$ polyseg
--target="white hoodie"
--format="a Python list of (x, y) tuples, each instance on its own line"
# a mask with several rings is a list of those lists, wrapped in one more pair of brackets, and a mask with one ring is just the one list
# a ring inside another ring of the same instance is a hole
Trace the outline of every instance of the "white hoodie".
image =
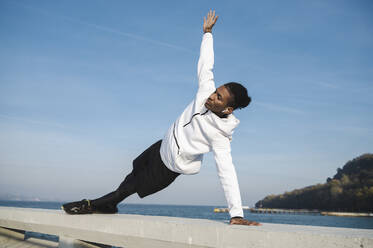
[(235, 168), (232, 162), (230, 143), (234, 129), (239, 124), (239, 120), (231, 113), (227, 118), (221, 118), (207, 109), (204, 104), (208, 97), (216, 90), (212, 71), (214, 63), (213, 38), (212, 33), (205, 33), (203, 36), (198, 64), (198, 70), (199, 88), (195, 99), (189, 104), (181, 115), (171, 126), (163, 139), (160, 152), (163, 163), (171, 170), (183, 174), (195, 174), (200, 171), (203, 154), (213, 151), (218, 173), (225, 195), (228, 204), (229, 212), (231, 217), (239, 216), (243, 217), (243, 213), (239, 187)]

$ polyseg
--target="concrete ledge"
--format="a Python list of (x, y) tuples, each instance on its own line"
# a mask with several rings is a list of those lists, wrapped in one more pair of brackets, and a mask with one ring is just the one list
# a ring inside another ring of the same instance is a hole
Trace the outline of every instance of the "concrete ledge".
[(154, 247), (171, 247), (175, 248), (188, 247), (250, 247), (263, 248), (284, 247), (288, 248), (297, 247), (353, 247), (360, 248), (373, 247), (373, 230), (365, 229), (337, 228), (308, 226), (273, 224), (264, 224), (260, 227), (240, 226), (210, 220), (152, 216), (118, 214), (108, 215), (101, 214), (87, 215), (67, 215), (61, 210), (33, 209), (25, 208), (0, 207), (0, 226), (10, 228), (56, 235), (63, 239), (80, 240), (129, 248)]
[(33, 238), (25, 238), (25, 233), (26, 232), (13, 229), (9, 229), (0, 227), (0, 247), (13, 248), (17, 248), (21, 247), (23, 248), (27, 247), (34, 248), (57, 248), (59, 243), (51, 241)]

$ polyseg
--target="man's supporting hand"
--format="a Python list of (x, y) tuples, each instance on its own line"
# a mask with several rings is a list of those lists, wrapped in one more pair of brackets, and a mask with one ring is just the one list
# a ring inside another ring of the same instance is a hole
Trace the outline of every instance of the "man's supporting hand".
[(212, 29), (218, 18), (218, 16), (215, 16), (215, 9), (213, 12), (211, 9), (207, 15), (207, 19), (206, 17), (204, 17), (203, 28), (203, 33), (212, 32)]
[(241, 217), (234, 217), (230, 219), (230, 224), (243, 225), (256, 226), (260, 226), (261, 224), (257, 222), (253, 221), (250, 221), (245, 219)]

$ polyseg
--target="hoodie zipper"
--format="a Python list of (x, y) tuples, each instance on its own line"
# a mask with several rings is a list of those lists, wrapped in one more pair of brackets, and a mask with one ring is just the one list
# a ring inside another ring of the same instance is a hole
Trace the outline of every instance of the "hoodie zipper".
[[(175, 140), (178, 150), (178, 156), (180, 153), (180, 147), (177, 139), (175, 133), (175, 127), (176, 123), (174, 123), (173, 132), (173, 136)], [(191, 118), (189, 122), (182, 126), (185, 127), (192, 122), (192, 121), (194, 117), (194, 116), (198, 115), (202, 115), (201, 116), (206, 114), (208, 111), (207, 109), (205, 112), (201, 114), (202, 113), (195, 113)]]
[(174, 123), (173, 132), (173, 136), (176, 142), (176, 143), (178, 150), (178, 156), (180, 153), (180, 147), (177, 140), (175, 133), (175, 124), (177, 123)]
[(208, 111), (209, 110), (205, 111), (205, 112), (201, 114), (202, 113), (195, 113), (191, 118), (189, 122), (183, 125), (183, 127), (185, 127), (192, 122), (193, 118), (197, 115), (201, 115), (201, 116), (206, 114)]

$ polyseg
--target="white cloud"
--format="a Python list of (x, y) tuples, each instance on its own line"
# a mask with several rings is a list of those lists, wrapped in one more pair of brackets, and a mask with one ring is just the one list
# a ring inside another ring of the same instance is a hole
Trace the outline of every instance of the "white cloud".
[(184, 47), (173, 44), (166, 42), (156, 40), (143, 36), (138, 35), (133, 33), (125, 32), (115, 29), (103, 25), (99, 25), (80, 20), (75, 18), (61, 15), (56, 15), (58, 14), (48, 12), (42, 9), (37, 8), (30, 6), (18, 3), (12, 2), (12, 4), (37, 12), (44, 15), (52, 17), (57, 18), (87, 26), (94, 28), (98, 30), (114, 34), (127, 37), (132, 39), (144, 41), (153, 44), (161, 46), (163, 46), (175, 49), (184, 51), (190, 53), (195, 54), (195, 51), (193, 51)]
[(333, 126), (332, 129), (336, 131), (338, 131), (342, 133), (348, 133), (355, 136), (364, 136), (371, 135), (373, 134), (373, 130), (372, 128), (356, 126)]
[(39, 125), (44, 126), (54, 127), (59, 128), (66, 128), (66, 126), (62, 124), (58, 123), (52, 122), (43, 121), (30, 119), (17, 117), (15, 116), (8, 115), (2, 114), (0, 114), (0, 119), (5, 119), (13, 121), (26, 123)]
[(283, 112), (295, 114), (301, 114), (301, 115), (305, 114), (305, 112), (301, 110), (294, 108), (283, 106), (275, 104), (263, 102), (257, 101), (254, 104), (272, 111), (281, 112)]
[(319, 81), (318, 83), (317, 81), (317, 84), (323, 87), (331, 89), (338, 89), (339, 87), (335, 84), (328, 82), (323, 81)]

